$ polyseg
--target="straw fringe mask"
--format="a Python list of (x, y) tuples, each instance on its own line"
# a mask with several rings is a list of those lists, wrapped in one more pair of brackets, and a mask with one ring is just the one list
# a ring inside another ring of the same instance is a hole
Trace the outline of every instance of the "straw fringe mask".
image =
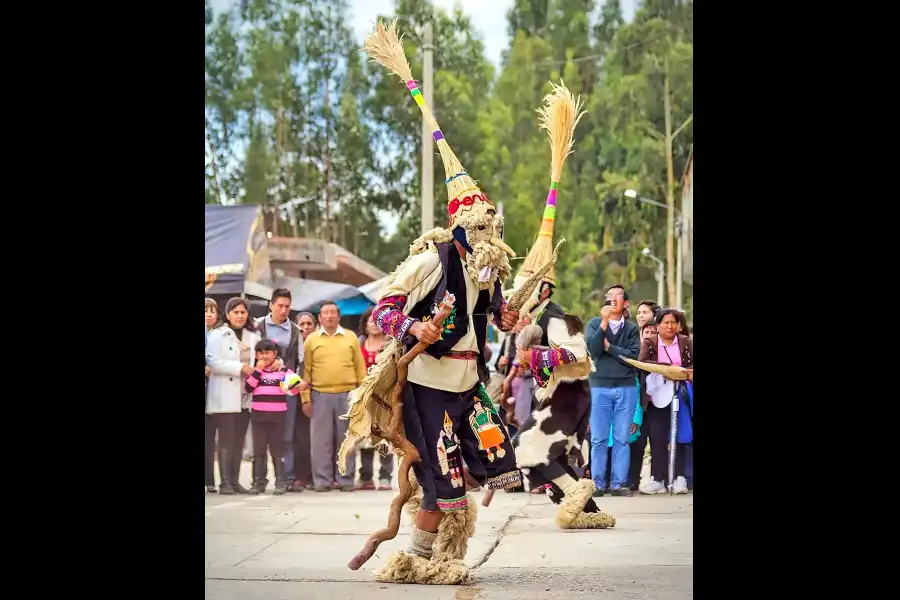
[[(509, 258), (515, 256), (515, 252), (501, 240), (503, 220), (488, 197), (464, 168), (446, 140), (413, 75), (403, 48), (402, 37), (398, 32), (396, 19), (387, 26), (381, 21), (377, 23), (374, 31), (365, 39), (364, 48), (372, 61), (382, 65), (402, 80), (430, 128), (444, 167), (448, 197), (448, 231), (460, 226), (465, 232), (467, 241), (472, 250), (466, 257), (466, 268), (471, 279), (478, 284), (479, 289), (492, 289), (495, 281), (504, 282), (511, 274)], [(427, 232), (434, 237), (447, 238), (445, 233)]]

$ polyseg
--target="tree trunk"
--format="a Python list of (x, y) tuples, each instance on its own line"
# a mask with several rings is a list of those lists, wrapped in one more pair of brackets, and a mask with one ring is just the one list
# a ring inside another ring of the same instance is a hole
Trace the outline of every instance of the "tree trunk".
[(338, 200), (340, 212), (339, 215), (339, 219), (340, 245), (346, 248), (346, 221), (344, 211), (343, 204), (339, 198)]
[(216, 188), (216, 197), (218, 202), (221, 203), (221, 194), (218, 179), (216, 160), (215, 149), (212, 142), (211, 138), (207, 135), (207, 139), (211, 155), (212, 170), (213, 170), (215, 186)]

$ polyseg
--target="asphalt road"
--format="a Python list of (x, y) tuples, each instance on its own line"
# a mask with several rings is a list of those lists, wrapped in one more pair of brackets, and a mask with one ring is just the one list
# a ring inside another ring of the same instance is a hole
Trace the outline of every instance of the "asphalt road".
[[(555, 508), (545, 496), (498, 492), (489, 508), (481, 507), (475, 536), (470, 541), (466, 563), (473, 568), (473, 582), (463, 586), (420, 586), (375, 583), (373, 573), (393, 550), (406, 549), (410, 524), (405, 514), (397, 538), (382, 545), (376, 555), (359, 571), (350, 571), (345, 565), (372, 532), (384, 526), (392, 492), (317, 493), (308, 491), (299, 494), (247, 496), (206, 496), (206, 598), (218, 600), (275, 600), (376, 599), (505, 600), (609, 598), (667, 600), (690, 598), (693, 592), (693, 494), (602, 498), (599, 506), (617, 517), (615, 529), (588, 531), (561, 531), (554, 524)], [(249, 480), (249, 463), (244, 463), (242, 482)], [(480, 505), (482, 492), (474, 494)]]

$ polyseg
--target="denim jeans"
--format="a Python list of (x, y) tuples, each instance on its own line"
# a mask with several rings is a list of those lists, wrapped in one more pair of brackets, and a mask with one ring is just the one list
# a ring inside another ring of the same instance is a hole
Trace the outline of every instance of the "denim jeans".
[(612, 463), (610, 489), (626, 488), (630, 463), (630, 451), (628, 443), (631, 433), (631, 428), (638, 399), (637, 386), (632, 384), (624, 387), (608, 388), (591, 387), (592, 400), (590, 418), (591, 440), (591, 475), (598, 490), (606, 489), (606, 478), (608, 459), (608, 442), (611, 423), (613, 427)]
[[(372, 482), (374, 473), (374, 462), (376, 451), (374, 448), (365, 448), (360, 450), (361, 467), (359, 473), (360, 482)], [(380, 456), (379, 481), (389, 482), (392, 480), (393, 468), (393, 455), (389, 455), (385, 456)]]

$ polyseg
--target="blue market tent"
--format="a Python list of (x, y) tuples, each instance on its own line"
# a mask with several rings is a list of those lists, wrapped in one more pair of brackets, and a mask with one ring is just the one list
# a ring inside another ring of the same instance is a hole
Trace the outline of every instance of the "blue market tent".
[(239, 205), (233, 206), (205, 205), (205, 264), (207, 272), (216, 273), (217, 279), (207, 295), (265, 295), (271, 286), (271, 272), (265, 234), (262, 224), (262, 214), (259, 205)]
[(342, 315), (347, 316), (360, 315), (370, 307), (374, 305), (360, 289), (346, 284), (339, 283), (289, 277), (276, 277), (274, 287), (289, 289), (292, 295), (292, 302), (291, 309), (295, 311), (306, 310), (316, 313), (321, 305), (327, 301), (334, 301), (338, 306)]

